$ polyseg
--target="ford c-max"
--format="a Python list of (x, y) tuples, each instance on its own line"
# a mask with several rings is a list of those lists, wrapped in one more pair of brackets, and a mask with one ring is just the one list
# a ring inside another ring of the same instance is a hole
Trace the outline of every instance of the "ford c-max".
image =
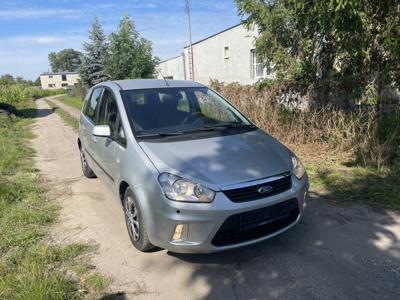
[(305, 169), (297, 157), (287, 148), (255, 125), (219, 94), (201, 84), (187, 81), (149, 79), (145, 80), (126, 80), (100, 83), (89, 90), (81, 115), (78, 142), (83, 172), (86, 177), (98, 177), (113, 190), (124, 211), (128, 234), (134, 246), (142, 252), (158, 247), (181, 253), (212, 252), (235, 248), (264, 240), (283, 232), (296, 224), (302, 216), (309, 184)]

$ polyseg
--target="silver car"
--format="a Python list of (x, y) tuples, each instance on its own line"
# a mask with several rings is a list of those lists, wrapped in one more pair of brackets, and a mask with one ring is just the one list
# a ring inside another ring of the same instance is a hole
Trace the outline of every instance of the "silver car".
[(212, 252), (235, 248), (264, 240), (283, 232), (296, 224), (302, 216), (309, 184), (306, 172), (298, 158), (287, 148), (255, 125), (220, 95), (203, 85), (191, 81), (161, 80), (150, 79), (146, 80), (125, 80), (100, 83), (89, 90), (81, 115), (78, 143), (84, 176), (99, 177), (114, 191), (124, 211), (129, 237), (136, 248), (144, 252), (158, 247), (181, 253)]

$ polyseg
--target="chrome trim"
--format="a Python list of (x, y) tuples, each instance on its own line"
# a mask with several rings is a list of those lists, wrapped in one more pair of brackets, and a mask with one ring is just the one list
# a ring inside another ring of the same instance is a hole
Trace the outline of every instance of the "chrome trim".
[(283, 173), (269, 177), (264, 178), (260, 179), (246, 181), (244, 182), (226, 185), (225, 185), (221, 187), (221, 191), (226, 191), (243, 188), (254, 186), (261, 184), (270, 182), (284, 178), (292, 175), (292, 173), (288, 171), (288, 172)]

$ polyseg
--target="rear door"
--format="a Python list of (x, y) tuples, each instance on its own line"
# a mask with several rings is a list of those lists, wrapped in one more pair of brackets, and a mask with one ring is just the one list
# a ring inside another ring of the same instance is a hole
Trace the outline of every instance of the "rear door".
[(89, 164), (94, 167), (93, 162), (97, 165), (98, 156), (95, 151), (96, 137), (93, 136), (93, 129), (96, 124), (96, 121), (100, 103), (100, 100), (103, 93), (104, 89), (103, 87), (93, 88), (93, 90), (90, 97), (85, 104), (83, 111), (83, 115), (80, 121), (80, 133), (82, 145), (86, 154), (87, 159), (89, 160)]

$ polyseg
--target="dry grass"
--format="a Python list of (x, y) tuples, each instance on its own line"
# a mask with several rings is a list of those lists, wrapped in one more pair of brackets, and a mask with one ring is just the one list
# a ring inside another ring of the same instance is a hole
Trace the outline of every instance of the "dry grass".
[[(260, 91), (254, 86), (245, 86), (237, 84), (224, 85), (217, 82), (212, 82), (211, 87), (219, 92), (228, 99), (260, 127), (294, 150), (309, 156), (327, 157), (333, 154), (349, 157), (364, 165), (371, 165), (380, 169), (385, 166), (392, 164), (398, 158), (396, 153), (397, 137), (400, 133), (400, 127), (395, 120), (384, 126), (389, 126), (391, 132), (382, 138), (382, 128), (377, 128), (377, 113), (373, 110), (361, 110), (349, 112), (332, 107), (327, 107), (318, 110), (304, 111), (294, 111), (278, 105), (273, 101), (276, 93), (272, 91)], [(388, 131), (388, 128), (383, 128), (383, 131)]]

